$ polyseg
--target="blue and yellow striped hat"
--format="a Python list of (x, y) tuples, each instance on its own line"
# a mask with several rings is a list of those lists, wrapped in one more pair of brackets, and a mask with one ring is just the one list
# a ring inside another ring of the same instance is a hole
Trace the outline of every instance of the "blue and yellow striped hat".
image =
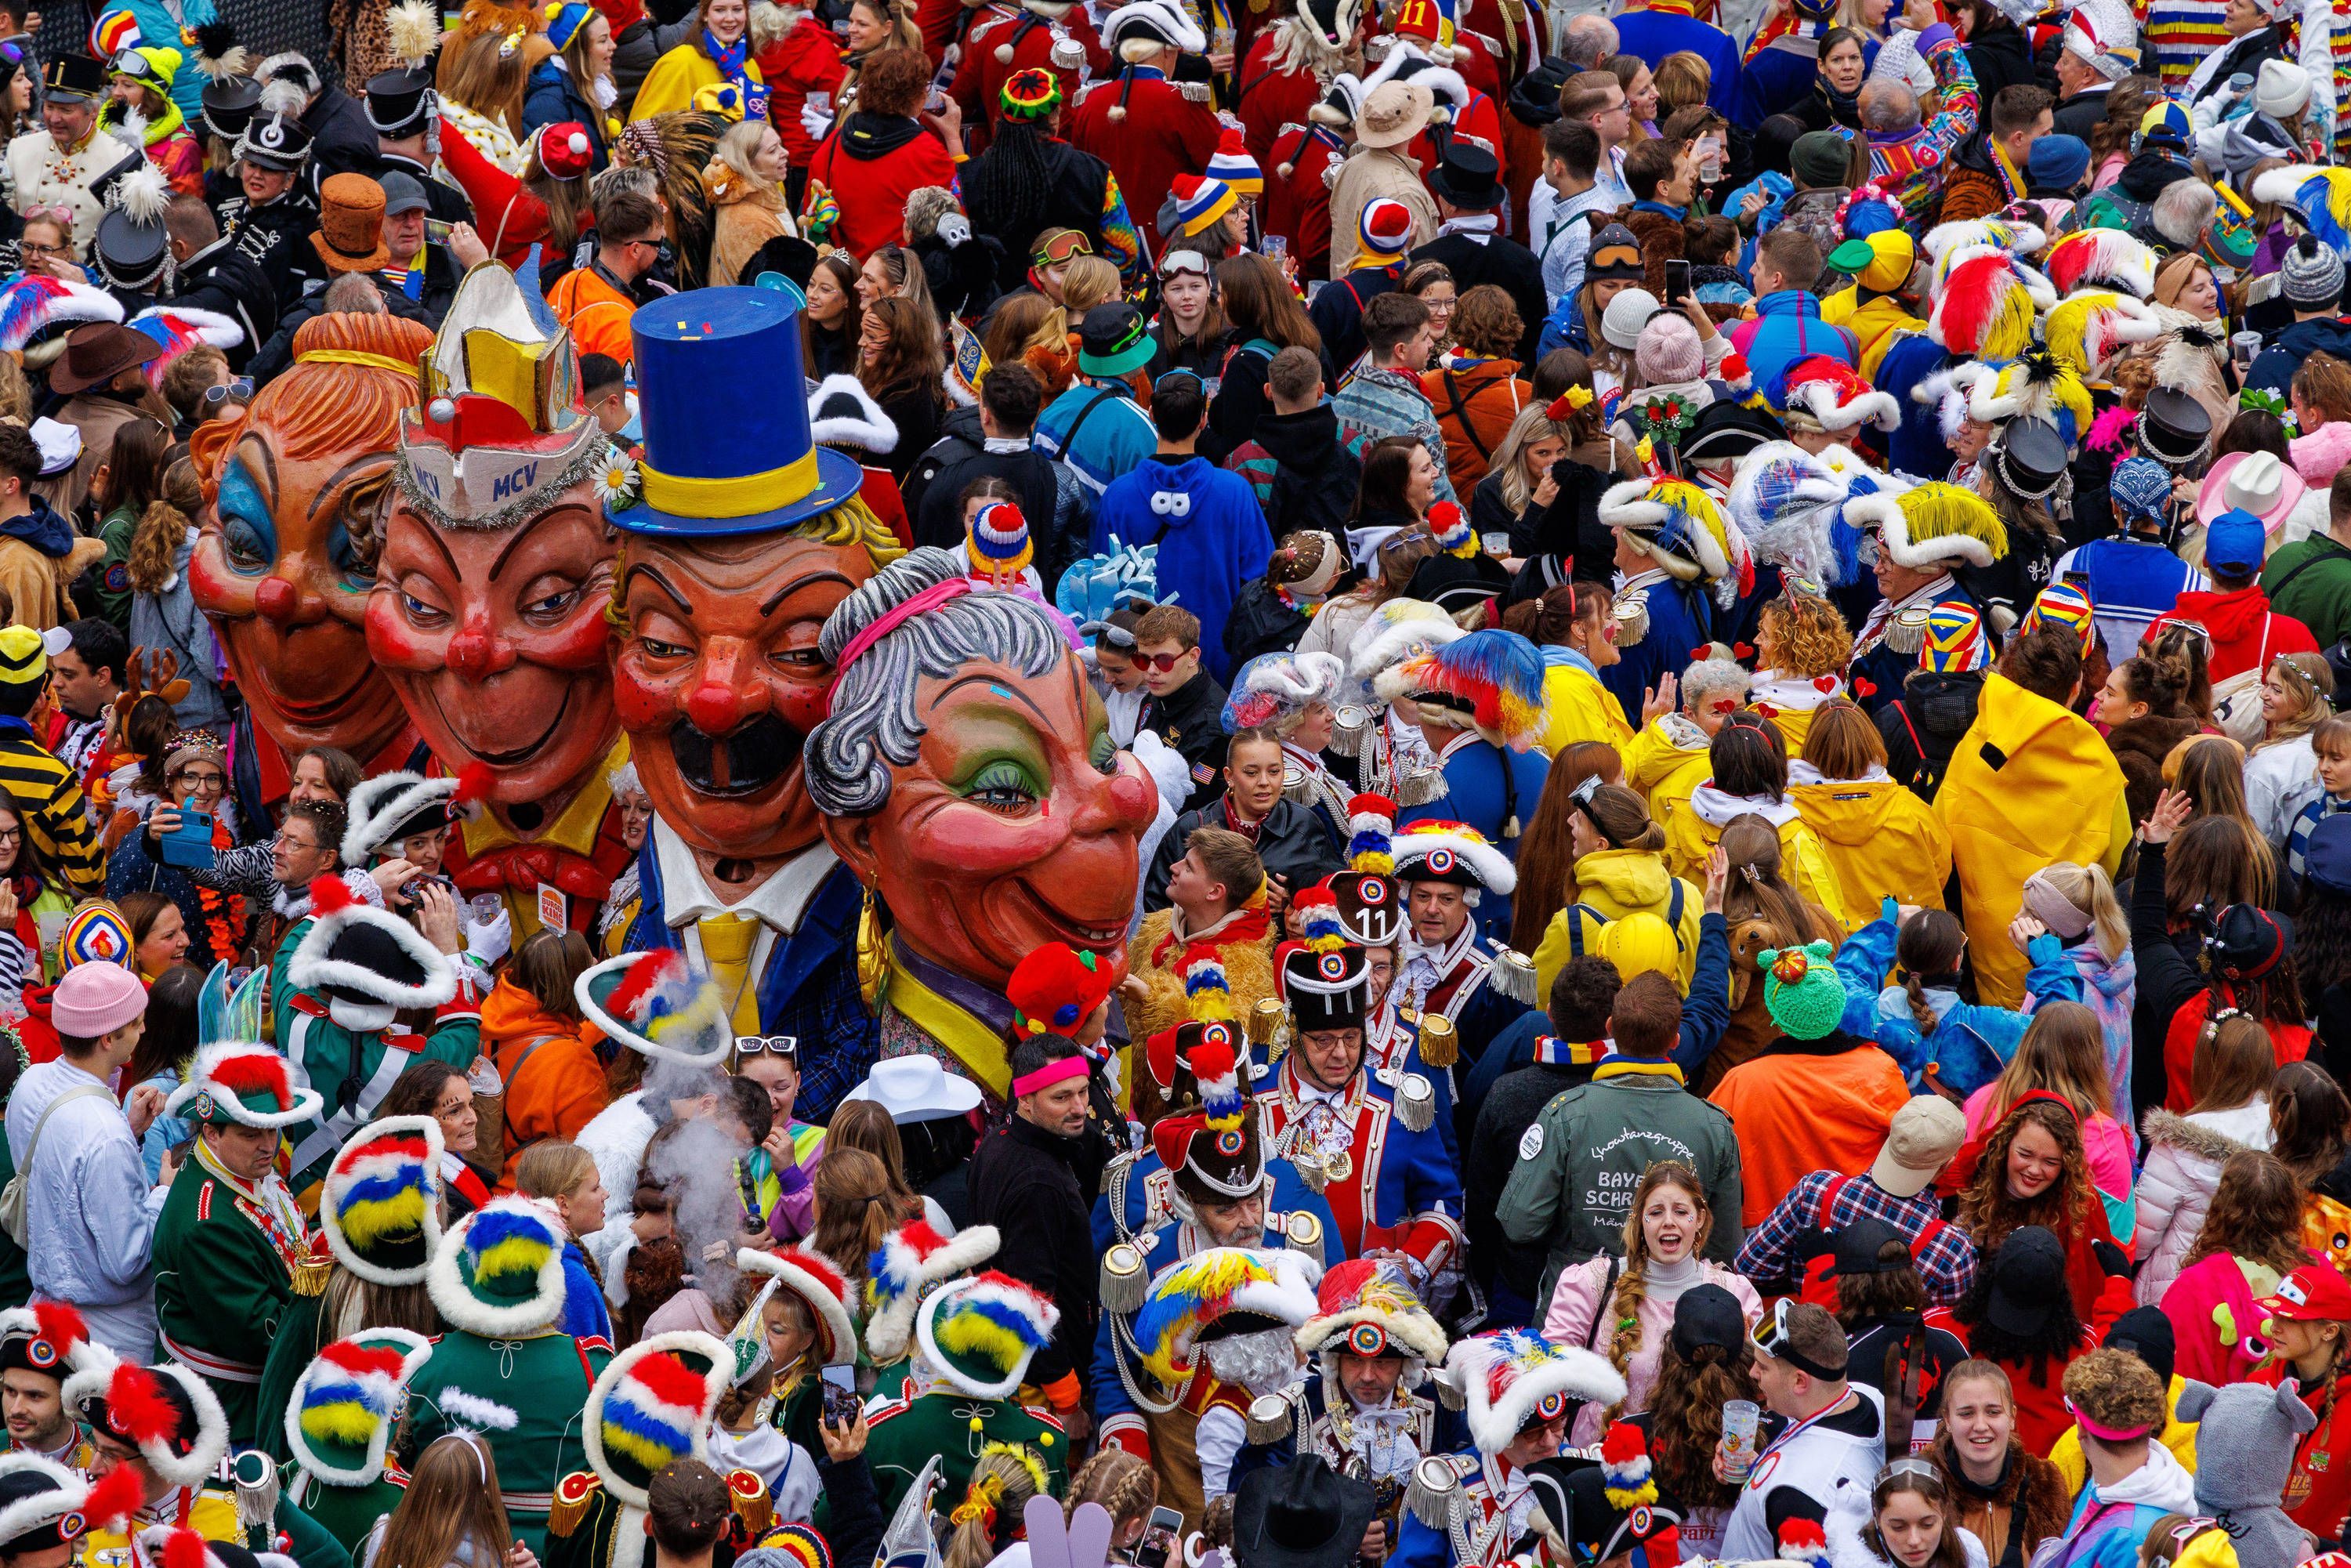
[(687, 1458), (710, 1462), (708, 1434), (716, 1405), (727, 1387), (735, 1364), (725, 1341), (701, 1331), (679, 1331), (648, 1336), (613, 1358), (596, 1380), (583, 1410), (583, 1443), (589, 1465), (621, 1502), (643, 1509), (650, 1479), (669, 1464)]
[(1973, 606), (1960, 600), (1938, 603), (1929, 611), (1918, 653), (1919, 668), (1946, 674), (1979, 671), (1991, 666), (1991, 651), (1980, 616)]
[(564, 1301), (563, 1229), (549, 1211), (534, 1200), (512, 1197), (497, 1199), (463, 1219), (444, 1236), (427, 1272), (428, 1291), (444, 1321), (453, 1327), (482, 1336), (512, 1338), (547, 1329), (558, 1320)]
[(364, 1488), (382, 1475), (390, 1432), (400, 1417), (408, 1382), (430, 1355), (430, 1342), (412, 1331), (383, 1326), (328, 1344), (300, 1375), (284, 1422), (287, 1439), (297, 1463), (318, 1480), (338, 1486)]

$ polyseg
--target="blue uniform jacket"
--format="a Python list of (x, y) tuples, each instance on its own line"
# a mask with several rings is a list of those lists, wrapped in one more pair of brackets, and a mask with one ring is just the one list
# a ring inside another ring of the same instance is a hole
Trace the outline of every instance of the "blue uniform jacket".
[[(1520, 831), (1531, 821), (1548, 776), (1549, 759), (1539, 752), (1512, 752), (1479, 737), (1469, 737), (1450, 749), (1441, 763), (1447, 787), (1444, 798), (1400, 810), (1395, 821), (1399, 831), (1419, 821), (1458, 821), (1476, 830), (1508, 860), (1516, 861), (1517, 833), (1505, 834), (1505, 828), (1514, 822)], [(1490, 943), (1507, 940), (1510, 924), (1510, 901), (1507, 896), (1485, 890), (1476, 911), (1480, 935)]]
[(1637, 733), (1644, 726), (1642, 708), (1645, 691), (1656, 687), (1662, 674), (1671, 673), (1678, 676), (1693, 660), (1693, 650), (1713, 640), (1714, 607), (1704, 586), (1668, 579), (1649, 583), (1641, 589), (1648, 618), (1647, 628), (1637, 643), (1620, 645), (1620, 661), (1599, 671), (1599, 679), (1618, 700), (1629, 726)]

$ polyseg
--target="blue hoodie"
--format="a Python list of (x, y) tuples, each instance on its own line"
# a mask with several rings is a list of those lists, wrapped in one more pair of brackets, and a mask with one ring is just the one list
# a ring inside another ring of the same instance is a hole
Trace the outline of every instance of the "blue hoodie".
[(37, 495), (28, 495), (32, 509), (22, 516), (0, 521), (0, 533), (21, 539), (47, 556), (61, 559), (69, 555), (77, 537), (70, 524), (52, 508), (46, 499)]
[(1112, 535), (1136, 548), (1156, 541), (1155, 580), (1160, 602), (1176, 601), (1199, 617), (1203, 664), (1219, 685), (1230, 684), (1232, 661), (1223, 645), (1223, 629), (1242, 585), (1264, 573), (1274, 547), (1270, 530), (1248, 481), (1195, 455), (1172, 462), (1165, 456), (1150, 457), (1109, 484), (1097, 506), (1089, 549), (1093, 554), (1106, 553)]

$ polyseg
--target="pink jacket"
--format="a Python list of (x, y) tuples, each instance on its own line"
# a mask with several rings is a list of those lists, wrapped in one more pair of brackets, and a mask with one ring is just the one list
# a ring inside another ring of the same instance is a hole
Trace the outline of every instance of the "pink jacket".
[[(1594, 1318), (1607, 1304), (1600, 1298), (1613, 1260), (1604, 1254), (1561, 1271), (1541, 1329), (1543, 1337), (1555, 1345), (1587, 1348), (1606, 1356), (1614, 1330), (1604, 1325), (1595, 1330)], [(1672, 1329), (1673, 1310), (1652, 1296), (1645, 1296), (1639, 1311), (1640, 1342), (1625, 1371), (1629, 1393), (1623, 1410), (1627, 1414), (1642, 1413), (1656, 1382), (1663, 1346)], [(1761, 1317), (1760, 1295), (1745, 1277), (1716, 1263), (1700, 1260), (1698, 1282), (1718, 1285), (1736, 1297), (1750, 1328)], [(1604, 1406), (1587, 1403), (1578, 1414), (1571, 1440), (1576, 1447), (1599, 1442), (1603, 1428)], [(1624, 1265), (1618, 1260), (1616, 1272), (1621, 1276)]]
[(2310, 485), (2322, 487), (2330, 484), (2335, 473), (2351, 462), (2351, 423), (2333, 420), (2303, 435), (2291, 438), (2289, 444), (2293, 467)]
[(2261, 1314), (2255, 1306), (2256, 1293), (2245, 1277), (2245, 1269), (2233, 1255), (2217, 1252), (2183, 1270), (2160, 1299), (2160, 1309), (2172, 1324), (2176, 1340), (2175, 1370), (2178, 1375), (2218, 1385), (2248, 1379), (2262, 1357), (2247, 1351), (2248, 1342), (2258, 1343)]
[[(2133, 1189), (2133, 1159), (2129, 1140), (2122, 1126), (2111, 1116), (2100, 1112), (2092, 1115), (2084, 1125), (2085, 1154), (2095, 1186), (2118, 1200), (2129, 1196)], [(1966, 1135), (1970, 1141), (1983, 1134), (1990, 1118), (1990, 1108), (1998, 1080), (1979, 1088), (1968, 1099), (1964, 1106)]]

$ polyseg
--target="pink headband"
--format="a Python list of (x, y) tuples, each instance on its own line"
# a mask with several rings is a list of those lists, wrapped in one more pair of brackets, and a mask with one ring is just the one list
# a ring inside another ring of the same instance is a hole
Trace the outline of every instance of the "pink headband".
[(2145, 1437), (2152, 1431), (2152, 1423), (2128, 1428), (2108, 1427), (2094, 1422), (2069, 1398), (2064, 1401), (2065, 1407), (2074, 1416), (2081, 1430), (2090, 1436), (2107, 1442), (2126, 1442)]
[[(957, 576), (925, 589), (878, 617), (872, 624), (852, 637), (835, 664), (834, 690), (838, 689), (839, 681), (852, 664), (877, 642), (913, 615), (935, 608), (972, 591), (975, 585), (968, 577)], [(828, 693), (828, 714), (831, 696)]]
[(1011, 1091), (1015, 1098), (1038, 1092), (1071, 1078), (1085, 1076), (1090, 1070), (1086, 1057), (1081, 1054), (1050, 1062), (1031, 1072), (1012, 1081)]

